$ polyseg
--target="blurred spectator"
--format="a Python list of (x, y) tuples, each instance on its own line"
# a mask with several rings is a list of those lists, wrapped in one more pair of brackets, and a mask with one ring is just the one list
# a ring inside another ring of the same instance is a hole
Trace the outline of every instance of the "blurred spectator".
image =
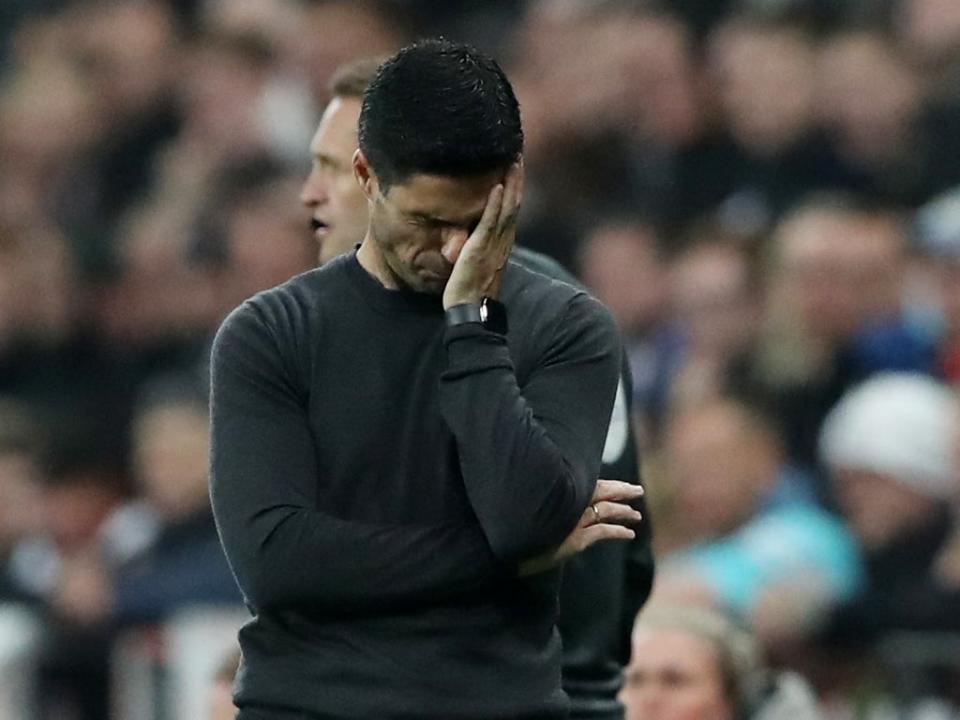
[(780, 223), (774, 233), (766, 326), (751, 371), (759, 392), (783, 420), (787, 448), (793, 461), (809, 469), (817, 466), (816, 443), (823, 417), (849, 386), (875, 372), (886, 370), (932, 371), (935, 363), (931, 340), (906, 320), (903, 311), (906, 259), (904, 230), (899, 217), (883, 209), (876, 209), (845, 196), (823, 195), (809, 198)]
[(934, 295), (939, 313), (938, 369), (947, 380), (953, 383), (960, 382), (960, 187), (926, 204), (915, 217), (913, 237), (916, 248), (927, 262), (929, 273), (934, 281)]
[(153, 391), (139, 405), (133, 422), (133, 454), (134, 474), (143, 499), (123, 506), (113, 504), (86, 531), (100, 534), (98, 546), (84, 546), (82, 538), (74, 542), (82, 552), (82, 586), (67, 587), (54, 603), (63, 618), (82, 626), (110, 623), (137, 623), (161, 621), (188, 604), (241, 604), (241, 599), (219, 543), (208, 500), (206, 478), (209, 445), (206, 404), (188, 380), (155, 381)]
[(133, 209), (120, 222), (116, 249), (118, 273), (114, 281), (100, 290), (97, 307), (99, 331), (114, 353), (128, 365), (137, 381), (141, 381), (154, 372), (165, 372), (175, 368), (188, 369), (205, 349), (207, 338), (223, 313), (218, 294), (220, 274), (212, 258), (195, 257), (191, 244), (194, 219), (192, 214), (174, 206), (158, 204)]
[[(392, 13), (390, 3), (373, 0), (332, 0), (309, 4), (299, 33), (301, 62), (317, 106), (322, 107), (329, 99), (329, 82), (335, 69), (351, 60), (366, 56), (385, 56), (393, 54), (407, 41), (402, 15)], [(306, 141), (297, 149), (299, 153), (309, 140), (309, 132)], [(324, 38), (321, 43), (316, 38)]]
[[(683, 145), (697, 134), (699, 120), (687, 35), (673, 18), (652, 14), (640, 4), (619, 2), (579, 3), (559, 0), (532, 4), (516, 41), (515, 66), (510, 70), (523, 110), (525, 130), (525, 160), (529, 187), (524, 198), (524, 245), (556, 257), (563, 264), (573, 264), (578, 236), (593, 231), (597, 216), (623, 215), (638, 209), (655, 217), (673, 213), (671, 194), (682, 195), (688, 178), (673, 178), (670, 170), (658, 171), (673, 161), (671, 150), (661, 150), (653, 140), (651, 150), (633, 141), (633, 136), (646, 133), (663, 135), (662, 142)], [(577, 103), (566, 102), (571, 93), (577, 93)], [(576, 63), (568, 62), (571, 55), (582, 59)], [(673, 189), (674, 183), (683, 183), (683, 189)]]
[(731, 228), (742, 234), (753, 234), (768, 228), (777, 217), (810, 190), (843, 185), (844, 178), (839, 164), (816, 126), (815, 68), (816, 56), (813, 37), (802, 24), (755, 17), (749, 13), (725, 20), (710, 34), (706, 51), (723, 118), (739, 152), (723, 211)]
[(135, 533), (120, 532), (112, 520), (123, 507), (128, 491), (119, 462), (107, 443), (97, 438), (94, 427), (60, 422), (50, 434), (39, 477), (40, 490), (41, 528), (15, 544), (10, 561), (10, 576), (20, 589), (40, 603), (48, 623), (39, 664), (38, 701), (42, 719), (99, 720), (107, 716), (110, 636), (103, 627), (88, 622), (98, 617), (108, 597), (104, 590), (107, 574), (101, 557), (122, 557), (139, 543), (142, 524), (134, 523)]
[(676, 402), (686, 403), (721, 393), (728, 385), (735, 366), (751, 351), (756, 340), (761, 316), (761, 309), (753, 271), (745, 251), (737, 246), (719, 239), (707, 239), (683, 251), (673, 259), (670, 269), (671, 301), (672, 316), (684, 338), (683, 359), (672, 384), (671, 393)]
[(260, 156), (227, 166), (220, 175), (207, 209), (214, 219), (211, 237), (198, 237), (198, 252), (204, 252), (203, 242), (222, 243), (220, 250), (226, 263), (220, 300), (223, 315), (245, 299), (262, 290), (270, 288), (314, 267), (316, 263), (316, 246), (307, 229), (298, 199), (302, 176), (281, 163), (272, 161), (269, 156)]
[(648, 11), (636, 15), (630, 31), (637, 58), (630, 69), (631, 87), (623, 121), (628, 137), (629, 186), (632, 202), (658, 221), (671, 234), (682, 234), (691, 219), (705, 215), (736, 189), (738, 168), (742, 166), (742, 153), (721, 124), (717, 103), (700, 49), (695, 43), (688, 28), (676, 16)]
[(215, 182), (217, 172), (226, 165), (271, 151), (270, 136), (266, 128), (263, 106), (272, 71), (272, 48), (259, 36), (228, 36), (203, 37), (193, 45), (185, 63), (186, 76), (179, 86), (179, 99), (182, 106), (183, 123), (176, 142), (168, 146), (161, 157), (158, 172), (158, 193), (175, 201), (199, 203), (207, 196), (209, 183)]
[(820, 717), (812, 691), (802, 678), (792, 673), (775, 673), (764, 668), (752, 638), (722, 615), (713, 611), (680, 605), (674, 607), (652, 606), (641, 612), (634, 627), (631, 661), (625, 672), (625, 682), (620, 698), (626, 709), (626, 720), (816, 720)]
[(694, 600), (722, 608), (774, 635), (780, 623), (792, 628), (813, 627), (827, 608), (853, 596), (859, 586), (861, 570), (855, 542), (840, 521), (822, 510), (811, 499), (810, 480), (786, 464), (779, 440), (770, 422), (754, 409), (733, 399), (717, 399), (694, 405), (680, 406), (670, 419), (665, 440), (665, 478), (674, 501), (669, 516), (659, 518), (660, 535), (670, 543), (662, 555), (653, 601)]
[(155, 388), (153, 396), (142, 400), (135, 417), (133, 435), (135, 475), (147, 505), (158, 521), (157, 533), (149, 544), (116, 568), (109, 611), (118, 622), (153, 622), (166, 619), (177, 610), (192, 604), (240, 605), (242, 600), (219, 543), (207, 494), (207, 466), (209, 450), (208, 412), (206, 403), (189, 382), (177, 380)]
[(841, 510), (866, 554), (867, 583), (864, 591), (834, 613), (827, 636), (837, 643), (865, 647), (888, 630), (960, 630), (960, 583), (945, 584), (932, 567), (949, 538), (955, 521), (949, 506), (960, 497), (960, 475), (956, 445), (960, 424), (956, 398), (949, 389), (931, 378), (913, 374), (882, 374), (860, 385), (845, 396), (828, 417), (822, 433), (821, 452), (830, 470)]
[(944, 95), (955, 100), (960, 98), (960, 5), (950, 0), (897, 0), (894, 20), (900, 32), (900, 37), (911, 57), (931, 80), (935, 93)]
[(925, 104), (925, 91), (922, 81), (899, 49), (886, 36), (875, 30), (851, 30), (834, 35), (821, 49), (819, 63), (820, 113), (854, 186), (862, 191), (894, 203), (916, 206), (925, 198), (960, 181), (960, 171), (956, 166), (960, 145), (955, 137), (958, 127), (955, 109), (930, 107)]
[(122, 448), (126, 416), (123, 378), (117, 373), (115, 364), (92, 332), (86, 295), (78, 277), (74, 257), (62, 235), (49, 226), (38, 223), (5, 223), (0, 218), (0, 393), (29, 404), (31, 412), (43, 423), (69, 423), (75, 414), (83, 416), (87, 422), (98, 427), (106, 438), (114, 438), (114, 451)]
[(78, 250), (83, 269), (90, 273), (104, 274), (112, 260), (110, 242), (115, 222), (121, 213), (148, 190), (152, 180), (152, 160), (162, 146), (173, 138), (180, 124), (174, 100), (175, 81), (180, 74), (179, 39), (169, 7), (161, 2), (126, 3), (96, 2), (78, 5), (70, 11), (74, 30), (65, 39), (68, 53), (84, 79), (86, 91), (95, 102), (97, 137), (76, 164), (68, 166), (67, 182), (57, 189), (59, 220)]
[(0, 214), (4, 220), (23, 223), (43, 218), (46, 224), (60, 220), (64, 213), (63, 204), (68, 196), (74, 203), (79, 199), (64, 190), (70, 185), (83, 156), (98, 139), (102, 130), (89, 84), (76, 69), (58, 55), (40, 57), (35, 63), (17, 70), (0, 92)]
[(667, 267), (659, 246), (660, 240), (647, 222), (626, 220), (602, 225), (584, 240), (580, 252), (579, 273), (584, 282), (611, 311), (622, 333), (634, 383), (634, 402), (642, 428), (641, 436), (651, 440), (657, 436), (666, 404), (669, 385), (680, 356), (682, 341), (680, 336), (668, 322), (668, 291), (666, 279)]

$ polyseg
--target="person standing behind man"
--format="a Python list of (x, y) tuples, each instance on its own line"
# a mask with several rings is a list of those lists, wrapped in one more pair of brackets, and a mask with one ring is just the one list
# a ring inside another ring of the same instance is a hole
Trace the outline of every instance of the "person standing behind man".
[(618, 523), (639, 521), (639, 514), (623, 502), (640, 496), (636, 489), (605, 497), (594, 494), (622, 353), (613, 319), (590, 295), (509, 262), (522, 186), (522, 132), (516, 96), (495, 61), (466, 46), (428, 40), (403, 49), (381, 66), (363, 98), (353, 171), (367, 198), (370, 224), (358, 250), (244, 302), (223, 323), (213, 345), (211, 495), (223, 545), (254, 618), (240, 632), (243, 659), (235, 687), (240, 720), (273, 720), (288, 717), (565, 718), (569, 705), (560, 685), (560, 645), (556, 622), (559, 570), (570, 531), (588, 525), (593, 538), (633, 538), (634, 532)]
[[(651, 592), (653, 569), (649, 518), (636, 528), (636, 537), (628, 543), (599, 543), (570, 559), (565, 565), (561, 590), (559, 627), (563, 644), (563, 686), (571, 701), (571, 718), (575, 720), (623, 718), (623, 711), (616, 698), (621, 682), (622, 670), (629, 658), (630, 634), (633, 620)], [(311, 212), (310, 223), (318, 243), (320, 265), (352, 250), (364, 236), (368, 220), (366, 197), (353, 175), (351, 161), (357, 146), (357, 133), (363, 93), (371, 83), (383, 58), (362, 58), (339, 67), (330, 81), (331, 98), (311, 143), (312, 169), (301, 190), (301, 201)], [(637, 447), (630, 420), (632, 391), (629, 367), (624, 366), (604, 449), (600, 477), (637, 483), (640, 474)], [(579, 287), (579, 282), (555, 260), (522, 247), (514, 247), (511, 259), (535, 271)], [(637, 507), (645, 514), (641, 499)]]

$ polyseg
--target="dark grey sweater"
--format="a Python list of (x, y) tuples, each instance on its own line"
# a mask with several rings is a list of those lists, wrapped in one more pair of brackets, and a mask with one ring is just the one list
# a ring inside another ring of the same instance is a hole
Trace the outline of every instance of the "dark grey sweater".
[(405, 718), (475, 718), (564, 717), (567, 701), (560, 687), (560, 650), (555, 626), (558, 573), (519, 579), (518, 562), (559, 544), (573, 527), (592, 496), (618, 378), (620, 350), (616, 329), (607, 311), (586, 293), (509, 263), (500, 297), (509, 310), (510, 330), (507, 339), (472, 323), (447, 330), (439, 297), (387, 290), (363, 270), (352, 253), (243, 303), (222, 325), (213, 348), (211, 493), (218, 527), (231, 566), (254, 616), (239, 635), (244, 655), (235, 698), (241, 707), (300, 711), (322, 717)]

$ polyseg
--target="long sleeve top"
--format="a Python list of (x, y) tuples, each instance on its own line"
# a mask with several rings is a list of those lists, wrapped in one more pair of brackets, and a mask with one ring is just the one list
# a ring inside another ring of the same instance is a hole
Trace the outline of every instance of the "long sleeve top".
[(564, 717), (566, 700), (560, 688), (560, 654), (555, 624), (559, 573), (517, 578), (517, 563), (561, 543), (590, 502), (617, 384), (620, 350), (615, 325), (604, 308), (585, 293), (510, 263), (506, 267), (500, 299), (508, 308), (511, 329), (505, 337), (472, 323), (448, 329), (439, 297), (386, 289), (361, 267), (354, 252), (247, 301), (227, 318), (213, 342), (211, 496), (220, 536), (233, 571), (254, 618), (239, 635), (244, 658), (235, 693), (239, 706), (313, 713), (322, 717), (435, 718)]
[[(563, 567), (558, 625), (563, 647), (562, 687), (571, 701), (570, 720), (622, 720), (625, 711), (616, 698), (622, 685), (623, 669), (630, 657), (630, 639), (635, 617), (651, 593), (653, 581), (652, 524), (643, 497), (634, 504), (645, 517), (635, 529), (635, 538), (628, 542), (600, 542), (568, 560)], [(631, 423), (632, 383), (629, 363), (624, 353), (619, 384), (602, 457), (600, 477), (637, 483), (641, 480), (639, 454)], [(553, 259), (523, 247), (515, 247), (511, 257), (525, 267), (580, 288), (580, 282)]]

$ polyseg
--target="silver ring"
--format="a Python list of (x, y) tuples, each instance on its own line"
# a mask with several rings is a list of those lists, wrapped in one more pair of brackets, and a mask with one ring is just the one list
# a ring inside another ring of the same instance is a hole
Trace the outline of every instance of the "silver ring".
[(600, 512), (596, 504), (591, 504), (591, 510), (592, 508), (594, 514), (595, 520), (598, 524), (600, 521)]

